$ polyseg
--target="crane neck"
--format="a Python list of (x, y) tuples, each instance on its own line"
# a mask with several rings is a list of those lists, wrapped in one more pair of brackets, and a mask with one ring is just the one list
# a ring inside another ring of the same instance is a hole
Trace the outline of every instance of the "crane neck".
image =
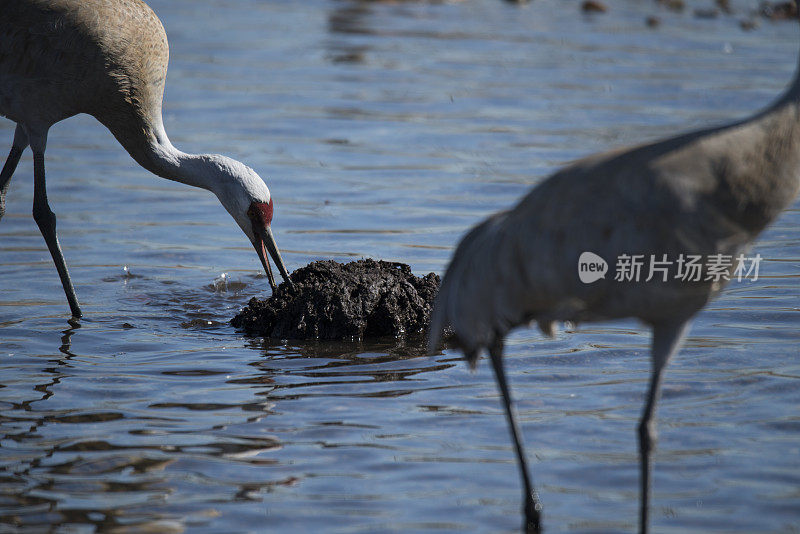
[[(798, 57), (793, 77), (791, 83), (786, 91), (776, 104), (776, 107), (782, 105), (790, 104), (800, 105), (800, 50), (798, 50)], [(798, 18), (798, 22), (800, 22), (800, 0), (795, 0), (795, 4)]]
[[(793, 76), (788, 86), (781, 95), (769, 105), (743, 121), (745, 123), (756, 125), (756, 124), (771, 123), (775, 134), (791, 130), (800, 134), (800, 51), (798, 51), (798, 57)], [(775, 129), (775, 119), (782, 123), (784, 127)], [(796, 4), (800, 4), (800, 0), (796, 0)], [(742, 123), (738, 123), (734, 125), (739, 125)]]
[(216, 169), (209, 163), (209, 156), (185, 153), (173, 146), (161, 124), (157, 124), (152, 128), (142, 130), (142, 134), (132, 137), (118, 135), (112, 130), (118, 140), (138, 164), (152, 173), (164, 178), (217, 193), (218, 179)]
[(213, 168), (208, 165), (208, 159), (202, 155), (185, 153), (174, 147), (165, 135), (162, 139), (158, 140), (151, 145), (151, 150), (149, 154), (152, 165), (151, 172), (157, 175), (167, 179), (214, 192), (216, 182), (213, 178)]

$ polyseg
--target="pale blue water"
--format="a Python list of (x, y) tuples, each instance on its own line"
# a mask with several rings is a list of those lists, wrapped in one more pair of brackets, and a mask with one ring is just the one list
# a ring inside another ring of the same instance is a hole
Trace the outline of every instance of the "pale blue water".
[[(31, 215), (31, 155), (27, 152), (10, 186), (7, 215), (0, 223), (0, 532), (184, 531), (193, 532), (514, 532), (521, 525), (519, 480), (494, 383), (485, 361), (473, 375), (452, 351), (429, 358), (414, 344), (265, 342), (242, 337), (226, 323), (251, 296), (269, 294), (250, 245), (213, 196), (150, 175), (135, 164), (102, 126), (89, 117), (75, 117), (52, 128), (47, 153), (50, 200), (85, 317), (72, 329), (59, 281)], [(610, 2), (607, 15), (582, 16), (575, 1), (539, 0), (523, 7), (492, 0), (444, 3), (319, 0), (300, 1), (152, 1), (172, 43), (164, 119), (173, 143), (187, 151), (223, 153), (248, 163), (267, 179), (276, 202), (274, 231), (290, 271), (317, 259), (381, 258), (409, 263), (418, 274), (443, 271), (458, 237), (485, 215), (511, 204), (551, 170), (580, 155), (744, 116), (770, 101), (788, 82), (797, 57), (798, 30), (793, 23), (763, 23), (755, 32), (742, 32), (738, 22), (756, 2), (733, 2), (738, 15), (707, 20), (679, 14), (631, 0)], [(698, 317), (686, 347), (668, 369), (659, 416), (660, 439), (654, 463), (653, 532), (797, 532), (800, 528), (800, 206), (797, 202), (763, 235), (752, 252), (764, 256), (759, 281), (734, 283)], [(649, 371), (648, 334), (634, 322), (582, 326), (547, 341), (536, 330), (520, 330), (509, 339), (507, 362), (536, 483), (544, 502), (546, 532), (630, 532), (636, 529), (638, 479), (635, 430)], [(1, 120), (0, 145), (11, 145), (12, 124)], [(648, 30), (643, 19), (655, 13), (662, 26)], [(230, 276), (228, 288), (213, 283), (223, 272)]]

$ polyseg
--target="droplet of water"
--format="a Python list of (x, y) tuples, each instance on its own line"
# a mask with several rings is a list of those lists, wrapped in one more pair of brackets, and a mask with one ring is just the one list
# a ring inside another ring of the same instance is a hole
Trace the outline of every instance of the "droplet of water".
[(228, 289), (229, 275), (223, 272), (218, 277), (213, 280), (213, 286), (215, 291), (225, 291)]
[(134, 277), (133, 273), (131, 273), (129, 268), (126, 264), (123, 267), (123, 273), (122, 277), (123, 279), (127, 284), (127, 281)]

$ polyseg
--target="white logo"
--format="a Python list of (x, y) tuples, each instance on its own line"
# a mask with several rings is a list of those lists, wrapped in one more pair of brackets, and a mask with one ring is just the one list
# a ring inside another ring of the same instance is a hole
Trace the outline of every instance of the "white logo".
[(587, 284), (592, 283), (604, 277), (608, 270), (608, 264), (604, 259), (596, 254), (587, 251), (581, 254), (578, 261), (578, 274), (581, 281)]

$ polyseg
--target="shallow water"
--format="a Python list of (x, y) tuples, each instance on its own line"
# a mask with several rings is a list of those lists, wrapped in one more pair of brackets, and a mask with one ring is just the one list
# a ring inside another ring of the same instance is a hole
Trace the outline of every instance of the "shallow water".
[[(10, 186), (7, 215), (0, 223), (0, 530), (211, 532), (313, 531), (512, 532), (519, 528), (520, 483), (494, 383), (485, 361), (471, 374), (454, 350), (428, 358), (417, 343), (394, 340), (357, 343), (277, 342), (243, 338), (226, 323), (249, 298), (269, 291), (252, 247), (210, 194), (156, 178), (138, 167), (98, 122), (81, 115), (52, 128), (47, 153), (50, 200), (85, 318), (71, 326), (57, 276), (30, 213), (32, 164), (27, 152)], [(604, 15), (584, 17), (573, 3), (539, 0), (523, 7), (494, 0), (437, 3), (319, 0), (284, 2), (152, 1), (172, 43), (164, 121), (174, 144), (188, 151), (222, 153), (244, 161), (266, 178), (277, 203), (274, 232), (290, 271), (317, 259), (379, 258), (410, 263), (417, 274), (443, 271), (459, 235), (485, 215), (511, 204), (548, 172), (578, 156), (747, 115), (772, 99), (789, 81), (796, 59), (797, 27), (766, 22), (753, 32), (741, 31), (738, 21), (755, 2), (733, 2), (739, 15), (708, 20), (659, 9), (647, 2), (619, 1)], [(753, 250), (764, 258), (758, 281), (735, 282), (697, 318), (685, 349), (669, 367), (659, 414), (660, 437), (655, 464), (652, 526), (654, 532), (795, 532), (800, 530), (800, 298), (800, 204), (796, 203), (762, 236)], [(634, 531), (637, 517), (636, 425), (648, 376), (648, 333), (632, 321), (567, 329), (551, 341), (532, 330), (519, 330), (509, 339), (507, 362), (536, 483), (544, 503), (546, 532)], [(1, 120), (0, 144), (10, 145), (13, 126)], [(643, 23), (653, 13), (662, 19), (655, 31)]]

